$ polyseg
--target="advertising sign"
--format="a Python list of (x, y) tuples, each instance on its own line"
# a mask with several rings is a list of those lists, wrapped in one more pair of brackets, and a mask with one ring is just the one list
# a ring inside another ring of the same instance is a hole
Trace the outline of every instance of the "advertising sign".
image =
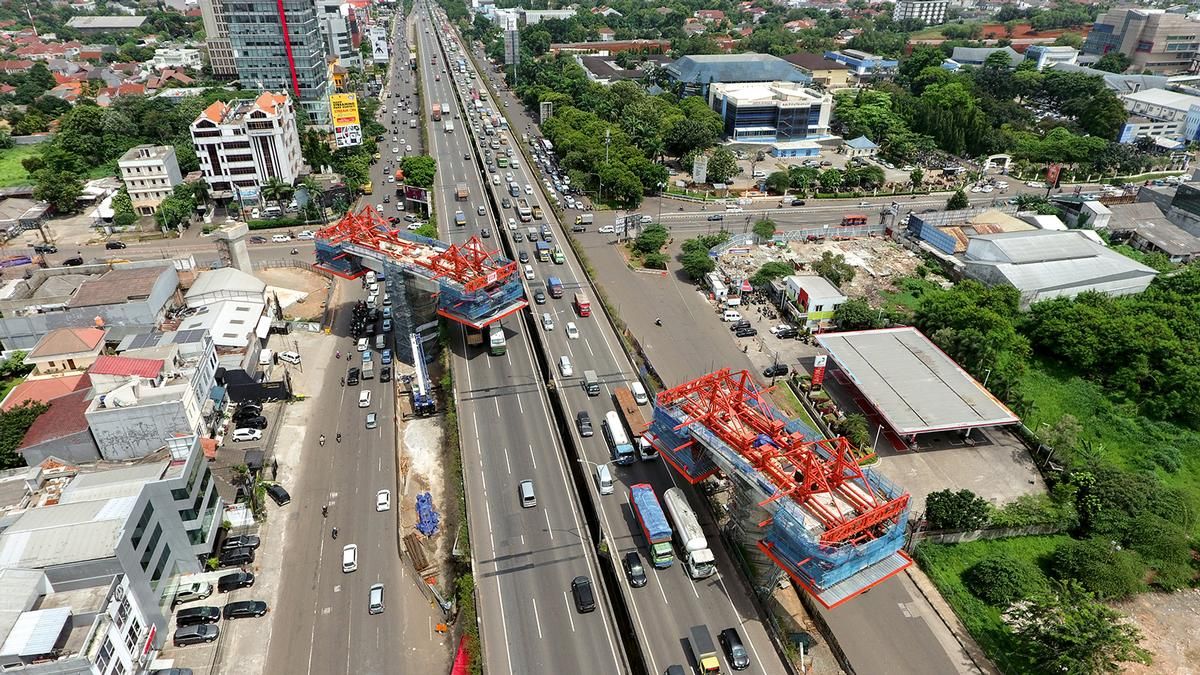
[(410, 186), (404, 186), (404, 195), (407, 200), (423, 203), (428, 203), (428, 191), (422, 188)]
[(822, 383), (825, 375), (827, 359), (827, 355), (819, 355), (815, 357), (812, 378), (812, 387), (819, 387)]
[(708, 157), (701, 154), (697, 154), (694, 159), (692, 172), (693, 176), (693, 182), (697, 184), (702, 184), (707, 182), (707, 175)]
[(385, 27), (379, 26), (371, 28), (370, 35), (370, 39), (372, 47), (372, 55), (374, 63), (387, 63), (390, 54), (388, 35)]
[(1049, 186), (1053, 187), (1057, 185), (1061, 169), (1061, 164), (1050, 164), (1047, 169), (1046, 174), (1046, 181)]
[(348, 94), (334, 94), (330, 96), (330, 108), (334, 129), (336, 147), (341, 148), (362, 145), (362, 131), (355, 93)]

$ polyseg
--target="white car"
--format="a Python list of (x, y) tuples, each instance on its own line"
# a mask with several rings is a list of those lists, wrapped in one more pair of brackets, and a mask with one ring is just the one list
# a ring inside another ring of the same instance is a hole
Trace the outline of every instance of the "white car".
[(405, 151), (408, 152), (412, 152), (412, 147), (410, 144), (405, 146)]
[(234, 429), (232, 436), (234, 442), (257, 441), (262, 439), (263, 433), (261, 429), (243, 428)]
[(525, 184), (524, 189), (525, 194), (530, 195), (534, 194), (533, 193), (533, 189), (531, 185), (529, 184)]
[(272, 236), (272, 242), (277, 243), (285, 243), (291, 241), (291, 237), (285, 234), (276, 234)]
[(787, 324), (779, 324), (774, 326), (769, 329), (769, 332), (773, 335), (785, 330), (793, 328)]
[(371, 390), (363, 390), (360, 394), (359, 398), (358, 407), (363, 408), (369, 407), (371, 403)]
[(569, 357), (564, 355), (560, 357), (559, 364), (560, 373), (564, 377), (569, 377), (573, 375), (573, 367)]
[(515, 231), (518, 227), (516, 219), (510, 216), (507, 220), (507, 224), (510, 231)]
[(734, 205), (726, 206), (726, 212), (733, 213), (741, 212), (744, 210), (740, 206)]
[(297, 239), (302, 240), (315, 240), (315, 233), (310, 230), (304, 230), (297, 235)]
[(386, 489), (378, 490), (376, 497), (376, 512), (388, 511), (390, 508), (390, 491)]
[(579, 339), (579, 332), (577, 327), (574, 322), (568, 322), (565, 328), (566, 334), (569, 339)]
[(615, 233), (615, 225), (602, 225), (597, 230), (598, 233)]
[(544, 329), (547, 331), (553, 330), (554, 326), (554, 322), (552, 316), (548, 313), (543, 313), (541, 319), (542, 324)]
[(394, 183), (395, 181), (394, 176), (388, 176), (388, 183)]
[(382, 204), (377, 204), (375, 208), (379, 213), (383, 213), (384, 209)]
[(407, 225), (407, 229), (410, 231), (414, 231), (420, 228), (424, 223), (417, 221)]
[(392, 151), (394, 154), (398, 154), (401, 152), (400, 151), (399, 147), (394, 147), (393, 146)]

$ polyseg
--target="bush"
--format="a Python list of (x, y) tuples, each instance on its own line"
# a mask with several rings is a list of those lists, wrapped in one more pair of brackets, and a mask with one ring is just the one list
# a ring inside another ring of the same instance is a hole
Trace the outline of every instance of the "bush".
[(1135, 553), (1120, 549), (1106, 538), (1097, 537), (1085, 540), (1072, 540), (1059, 545), (1051, 555), (1051, 574), (1057, 578), (1076, 580), (1087, 590), (1106, 600), (1124, 598), (1143, 590), (1146, 567)]
[[(1020, 496), (1015, 500), (992, 512), (990, 519), (992, 525), (998, 527), (1025, 527), (1045, 525), (1053, 525), (1064, 531), (1072, 529), (1078, 524), (1078, 518), (1074, 505), (1074, 494), (1070, 485), (1065, 483), (1057, 486), (1052, 496), (1043, 494), (1030, 494)], [(1061, 500), (1059, 496), (1059, 486), (1063, 489)]]
[(991, 508), (987, 502), (968, 489), (962, 489), (957, 492), (947, 489), (930, 493), (926, 499), (925, 516), (931, 528), (939, 530), (971, 530), (983, 528), (988, 524)]
[(1155, 572), (1153, 584), (1166, 590), (1175, 590), (1187, 586), (1195, 578), (1195, 571), (1192, 565), (1192, 553), (1186, 532), (1179, 526), (1152, 514), (1144, 514), (1132, 521), (1124, 541), (1126, 546), (1139, 554)]
[(643, 258), (643, 267), (650, 269), (654, 269), (665, 270), (667, 267), (667, 258), (665, 254), (657, 252), (647, 253)]
[(1030, 594), (1044, 583), (1039, 570), (1030, 562), (1016, 558), (1004, 553), (998, 553), (983, 559), (964, 572), (963, 579), (965, 586), (975, 595), (989, 604), (999, 607), (1006, 607)]
[(306, 224), (302, 218), (298, 217), (283, 218), (264, 220), (251, 220), (247, 222), (249, 230), (255, 230), (289, 227), (300, 227)]

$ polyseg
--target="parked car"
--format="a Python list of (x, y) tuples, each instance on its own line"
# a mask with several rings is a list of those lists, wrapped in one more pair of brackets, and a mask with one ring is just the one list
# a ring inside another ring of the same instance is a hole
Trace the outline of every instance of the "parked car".
[(262, 430), (258, 429), (242, 428), (236, 428), (232, 435), (232, 440), (235, 442), (244, 442), (261, 440), (263, 435)]
[(115, 240), (106, 241), (105, 248), (109, 250), (113, 250), (126, 249), (128, 245), (124, 242)]
[(213, 606), (200, 606), (179, 610), (176, 614), (176, 622), (177, 626), (187, 626), (200, 624), (215, 623), (219, 621), (221, 617), (221, 613), (220, 608)]
[(35, 253), (44, 254), (54, 254), (58, 252), (57, 246), (50, 244), (36, 244), (32, 247)]
[(261, 617), (269, 610), (266, 602), (255, 600), (246, 600), (228, 603), (224, 610), (224, 617), (226, 620), (238, 618)]
[(211, 584), (206, 582), (197, 582), (183, 585), (176, 592), (173, 603), (175, 605), (207, 598), (211, 595), (213, 588)]
[(775, 336), (780, 339), (796, 339), (799, 335), (799, 330), (795, 328), (790, 328), (775, 333)]
[(735, 331), (735, 335), (740, 338), (747, 337), (756, 336), (758, 332), (754, 327), (748, 327)]
[(200, 625), (185, 626), (176, 630), (173, 640), (174, 646), (179, 647), (211, 642), (217, 639), (220, 633), (218, 626), (209, 624), (202, 624)]
[(789, 373), (789, 366), (786, 364), (777, 363), (767, 367), (763, 372), (763, 377), (773, 377), (784, 376)]
[(65, 260), (60, 264), (63, 266), (80, 266), (84, 264), (83, 258), (80, 256), (75, 256)]
[(260, 545), (260, 537), (253, 535), (241, 535), (229, 537), (222, 543), (221, 551), (243, 548), (257, 549)]
[(256, 556), (254, 549), (244, 547), (235, 549), (221, 551), (218, 559), (219, 565), (223, 567), (238, 566), (254, 562)]
[(256, 578), (252, 572), (239, 571), (221, 576), (218, 580), (217, 585), (218, 592), (223, 593), (230, 592), (242, 588), (253, 587)]
[(267, 493), (278, 506), (283, 506), (291, 502), (290, 494), (281, 485), (275, 484), (267, 486)]
[(751, 321), (744, 319), (735, 322), (730, 325), (730, 331), (733, 332), (747, 328), (751, 327)]
[(249, 417), (236, 421), (239, 428), (259, 429), (259, 430), (267, 428), (267, 419), (262, 415), (255, 417)]

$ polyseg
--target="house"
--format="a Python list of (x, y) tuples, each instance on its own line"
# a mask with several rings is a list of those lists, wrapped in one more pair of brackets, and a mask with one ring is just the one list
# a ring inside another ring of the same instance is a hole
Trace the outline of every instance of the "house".
[(35, 366), (31, 376), (42, 376), (86, 370), (100, 355), (104, 347), (105, 331), (99, 328), (61, 328), (47, 332), (26, 356), (25, 363)]
[(833, 284), (819, 275), (791, 275), (775, 282), (786, 320), (810, 331), (816, 331), (829, 327), (832, 323), (836, 310), (849, 299)]
[(94, 461), (99, 459), (100, 455), (84, 414), (89, 404), (90, 388), (85, 388), (50, 400), (48, 409), (37, 417), (26, 433), (17, 449), (27, 464), (34, 465), (51, 457), (56, 457), (70, 461)]
[(848, 87), (850, 71), (846, 65), (826, 58), (822, 54), (808, 53), (796, 53), (781, 57), (810, 78), (813, 84), (832, 90), (842, 89)]
[(999, 53), (1003, 54), (1008, 58), (1008, 68), (1015, 68), (1024, 61), (1025, 56), (1009, 47), (1004, 47), (955, 47), (950, 58), (943, 61), (942, 67), (948, 70), (955, 71), (963, 67), (982, 67), (992, 55)]
[(53, 399), (90, 387), (90, 378), (86, 373), (65, 374), (41, 378), (27, 379), (11, 389), (0, 404), (0, 410), (6, 411), (29, 402), (49, 403)]
[(21, 73), (27, 70), (33, 66), (34, 61), (25, 59), (8, 59), (4, 60), (0, 60), (0, 73), (7, 74), (12, 74)]
[(202, 55), (200, 49), (180, 48), (159, 48), (154, 50), (154, 56), (150, 63), (155, 70), (172, 69), (184, 69), (199, 70), (203, 64)]
[(864, 136), (860, 136), (846, 141), (845, 140), (839, 148), (839, 152), (845, 154), (849, 157), (873, 157), (879, 152), (879, 146)]
[(816, 22), (810, 19), (795, 19), (784, 24), (785, 29), (793, 33), (798, 33), (804, 30), (810, 30), (816, 27)]
[(893, 76), (899, 65), (897, 60), (880, 57), (863, 51), (851, 49), (824, 52), (824, 57), (846, 66), (857, 80), (865, 80), (887, 78)]
[(725, 20), (726, 16), (724, 12), (720, 10), (699, 10), (693, 13), (693, 17), (705, 23), (720, 23)]
[(614, 40), (615, 36), (615, 31), (606, 27), (598, 29), (597, 33), (601, 41), (606, 42), (610, 42)]

